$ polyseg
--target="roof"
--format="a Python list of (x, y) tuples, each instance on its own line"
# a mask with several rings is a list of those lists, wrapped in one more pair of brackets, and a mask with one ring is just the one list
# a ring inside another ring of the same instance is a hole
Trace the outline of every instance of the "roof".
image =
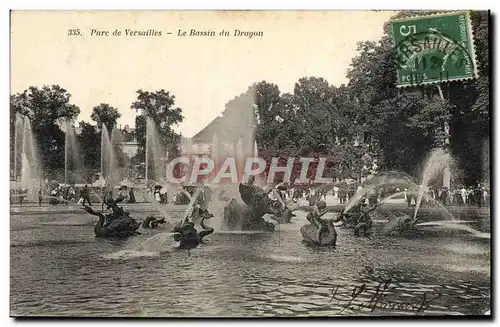
[(223, 125), (224, 125), (223, 121), (223, 117), (219, 116), (220, 117), (217, 117), (204, 128), (199, 132), (192, 137), (192, 141), (196, 143), (211, 142), (214, 134), (215, 133), (219, 136), (220, 134), (224, 132)]
[(199, 132), (192, 137), (192, 143), (207, 143), (212, 141), (214, 133), (217, 135), (218, 140), (234, 141), (240, 138), (246, 140), (253, 131), (254, 116), (253, 105), (254, 90), (251, 87), (246, 92), (236, 97), (227, 103), (222, 116), (217, 117)]

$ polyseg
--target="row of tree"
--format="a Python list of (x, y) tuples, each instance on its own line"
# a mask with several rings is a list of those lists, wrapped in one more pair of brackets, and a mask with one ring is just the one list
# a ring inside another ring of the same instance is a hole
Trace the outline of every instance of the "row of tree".
[[(449, 121), (451, 150), (463, 172), (464, 182), (468, 184), (483, 180), (489, 168), (489, 161), (485, 162), (484, 147), (489, 147), (489, 79), (488, 12), (472, 12), (472, 19), (479, 79), (441, 84), (445, 100), (441, 100), (435, 85), (401, 89), (396, 87), (395, 50), (390, 40), (388, 23), (384, 26), (385, 34), (379, 42), (360, 42), (357, 56), (353, 59), (347, 74), (350, 83), (338, 87), (330, 85), (325, 79), (317, 77), (303, 77), (296, 83), (293, 93), (281, 93), (277, 85), (265, 80), (250, 87), (255, 94), (253, 107), (245, 107), (240, 110), (256, 110), (256, 137), (260, 153), (267, 157), (276, 156), (320, 156), (328, 158), (326, 176), (357, 179), (371, 173), (373, 166), (388, 170), (400, 170), (417, 175), (422, 169), (422, 164), (430, 150), (444, 145), (444, 124)], [(63, 120), (75, 120), (80, 112), (78, 107), (70, 103), (70, 93), (58, 86), (45, 86), (40, 89), (35, 87), (11, 96), (11, 152), (14, 146), (13, 139), (15, 114), (19, 113), (30, 118), (39, 145), (42, 164), (53, 172), (64, 168), (64, 134), (60, 127)], [(146, 116), (154, 120), (162, 143), (168, 145), (168, 153), (174, 156), (179, 152), (180, 137), (172, 128), (183, 120), (182, 110), (175, 106), (175, 96), (164, 90), (153, 92), (139, 90), (130, 108), (141, 112), (135, 123), (139, 152), (128, 165), (143, 171), (146, 140)], [(100, 130), (105, 126), (110, 131), (121, 115), (117, 109), (103, 103), (94, 107), (91, 117), (95, 124), (79, 121), (81, 129), (80, 144), (84, 167), (88, 168), (87, 179), (100, 169)], [(405, 16), (428, 14), (428, 12), (402, 12), (393, 18), (401, 18)]]
[[(65, 155), (65, 122), (70, 121), (74, 126), (81, 110), (71, 102), (71, 96), (68, 91), (57, 85), (51, 86), (31, 87), (23, 92), (11, 95), (10, 102), (10, 114), (11, 158), (14, 158), (14, 148), (15, 122), (17, 114), (30, 120), (34, 137), (37, 143), (40, 164), (45, 178), (62, 180), (64, 175)], [(141, 112), (136, 118), (135, 138), (139, 144), (138, 154), (130, 160), (125, 156), (119, 142), (114, 145), (117, 154), (118, 164), (120, 168), (138, 166), (144, 162), (146, 139), (146, 117), (150, 117), (156, 125), (161, 141), (172, 146), (168, 149), (174, 156), (178, 150), (180, 136), (173, 131), (173, 126), (183, 121), (182, 109), (175, 107), (175, 97), (164, 90), (153, 92), (137, 90), (137, 100), (131, 104), (131, 109)], [(102, 128), (106, 128), (110, 136), (121, 115), (118, 109), (104, 103), (93, 107), (91, 118), (93, 123), (81, 121), (77, 124), (81, 131), (78, 136), (80, 180), (75, 182), (92, 182), (100, 170), (101, 160), (101, 136)], [(14, 160), (11, 160), (11, 177), (20, 175), (21, 166), (16, 167), (18, 172), (14, 172)]]
[[(379, 42), (359, 42), (358, 54), (352, 61), (347, 74), (350, 83), (339, 87), (331, 86), (325, 79), (315, 77), (303, 78), (296, 83), (293, 94), (281, 93), (277, 85), (266, 81), (255, 84), (257, 124), (257, 138), (259, 146), (273, 154), (307, 156), (317, 152), (327, 156), (331, 173), (335, 176), (355, 179), (360, 176), (363, 169), (367, 170), (375, 158), (380, 167), (387, 170), (400, 170), (418, 176), (428, 153), (434, 148), (444, 146), (445, 134), (444, 124), (449, 122), (451, 151), (462, 170), (460, 174), (464, 183), (469, 184), (488, 178), (489, 158), (485, 153), (489, 147), (489, 69), (488, 22), (489, 16), (487, 12), (473, 12), (471, 16), (479, 77), (474, 80), (440, 83), (446, 100), (441, 100), (435, 85), (400, 89), (396, 87), (395, 50), (389, 35), (389, 22), (384, 25), (385, 34)], [(392, 19), (428, 14), (433, 12), (401, 12)]]

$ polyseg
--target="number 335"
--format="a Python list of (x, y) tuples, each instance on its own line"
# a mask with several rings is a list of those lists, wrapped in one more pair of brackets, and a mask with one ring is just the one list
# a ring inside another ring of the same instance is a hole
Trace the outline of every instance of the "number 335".
[(80, 32), (80, 30), (78, 29), (69, 29), (68, 32), (68, 36), (77, 36), (81, 35)]

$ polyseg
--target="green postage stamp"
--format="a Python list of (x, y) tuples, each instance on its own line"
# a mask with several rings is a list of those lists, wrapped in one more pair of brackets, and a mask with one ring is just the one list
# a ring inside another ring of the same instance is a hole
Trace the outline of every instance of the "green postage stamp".
[(395, 63), (397, 67), (397, 86), (401, 87), (461, 80), (475, 78), (477, 77), (477, 73), (473, 37), (469, 13), (465, 11), (438, 14), (407, 18), (391, 22), (391, 33), (395, 48)]

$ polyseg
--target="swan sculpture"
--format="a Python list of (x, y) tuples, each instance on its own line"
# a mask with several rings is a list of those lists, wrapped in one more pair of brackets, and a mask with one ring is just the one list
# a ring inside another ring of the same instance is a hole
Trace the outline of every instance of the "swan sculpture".
[(335, 229), (334, 222), (340, 221), (340, 219), (322, 219), (321, 217), (327, 212), (326, 208), (326, 204), (324, 201), (320, 201), (316, 204), (314, 212), (308, 213), (307, 218), (310, 224), (303, 225), (300, 230), (303, 237), (304, 242), (312, 245), (321, 246), (335, 246), (337, 239), (337, 233)]
[(180, 224), (173, 229), (174, 235), (174, 240), (180, 243), (178, 247), (180, 249), (191, 249), (196, 247), (203, 242), (203, 238), (213, 233), (214, 229), (208, 226), (204, 223), (206, 219), (210, 219), (214, 216), (206, 210), (198, 209), (198, 215), (201, 219), (200, 224), (203, 230), (198, 233), (194, 226), (194, 222), (189, 221), (188, 218), (181, 224)]
[(138, 235), (137, 229), (142, 225), (130, 216), (128, 212), (124, 212), (124, 215), (120, 217), (116, 217), (112, 215), (106, 216), (100, 212), (96, 212), (89, 206), (84, 206), (84, 210), (90, 214), (99, 217), (98, 221), (94, 228), (94, 232), (96, 237), (103, 238), (124, 238), (129, 236)]

